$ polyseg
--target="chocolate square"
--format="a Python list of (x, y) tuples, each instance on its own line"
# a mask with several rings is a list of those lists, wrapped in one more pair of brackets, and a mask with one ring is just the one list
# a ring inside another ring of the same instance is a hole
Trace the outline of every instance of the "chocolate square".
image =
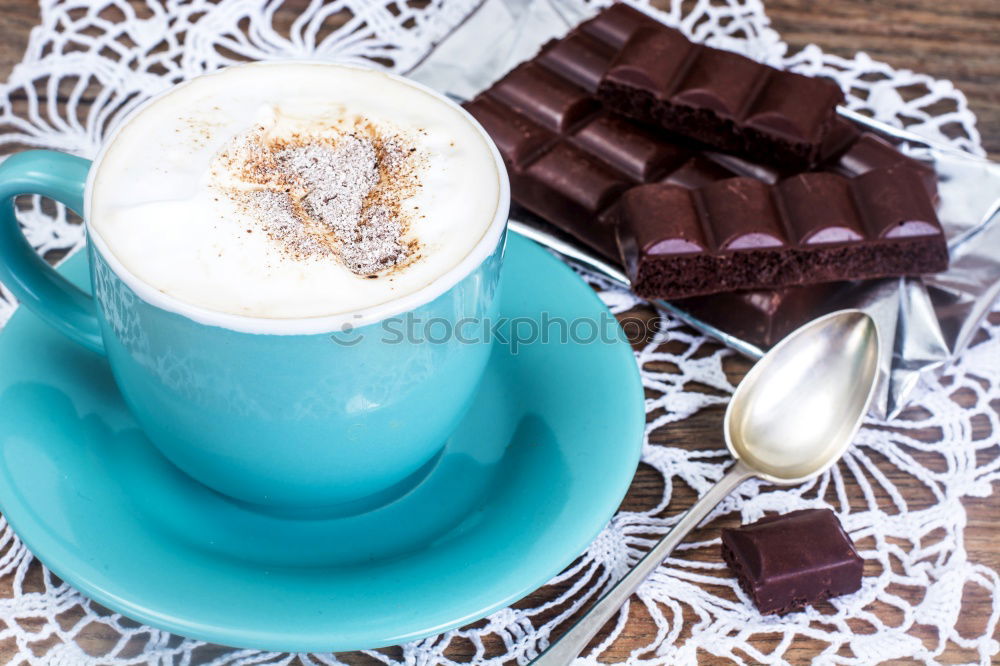
[(828, 509), (806, 509), (766, 518), (739, 528), (722, 530), (722, 556), (737, 577), (741, 587), (752, 599), (762, 614), (783, 614), (824, 599), (857, 591), (861, 586), (863, 561), (834, 513)]

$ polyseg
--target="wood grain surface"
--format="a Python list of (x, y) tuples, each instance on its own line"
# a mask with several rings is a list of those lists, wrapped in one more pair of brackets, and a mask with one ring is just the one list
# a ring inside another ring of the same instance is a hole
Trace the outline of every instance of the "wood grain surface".
[[(888, 0), (775, 0), (765, 3), (773, 26), (795, 50), (813, 42), (828, 52), (849, 56), (861, 50), (898, 68), (906, 68), (951, 80), (967, 95), (970, 108), (978, 115), (983, 144), (995, 159), (1000, 157), (1000, 3), (996, 0)], [(969, 560), (1000, 571), (1000, 544), (995, 525), (1000, 513), (1000, 492), (989, 497), (967, 501), (968, 523), (964, 536)], [(5, 80), (13, 66), (21, 60), (30, 29), (38, 23), (38, 6), (27, 0), (0, 0), (0, 80)], [(704, 410), (691, 418), (653, 434), (653, 441), (667, 445), (704, 447), (706, 442), (721, 442), (722, 408)], [(625, 660), (633, 648), (646, 644), (654, 628), (651, 618), (635, 609), (622, 636), (603, 657), (608, 663)], [(663, 494), (660, 475), (641, 466), (622, 507), (634, 510), (653, 507)], [(989, 599), (972, 591), (967, 594), (958, 628), (964, 636), (982, 635), (990, 612)], [(102, 654), (118, 638), (94, 624), (78, 637), (90, 654)], [(902, 491), (916, 509), (928, 503), (916, 482), (887, 468), (890, 478)], [(816, 641), (797, 641), (786, 654), (792, 663), (806, 663), (826, 646)], [(685, 509), (694, 500), (694, 493), (684, 485), (677, 485), (669, 514)], [(941, 660), (942, 664), (974, 661), (976, 655), (951, 644)], [(207, 646), (198, 650), (195, 663), (205, 663), (228, 650), (222, 646)], [(719, 527), (733, 523), (733, 517), (708, 524), (699, 531), (706, 539), (717, 535)], [(0, 662), (9, 663), (20, 661), (11, 644), (0, 644)], [(276, 20), (288, 21), (303, 2), (286, 2)], [(735, 380), (745, 372), (749, 364), (733, 357), (728, 368)], [(378, 663), (360, 652), (341, 655), (346, 662), (359, 664)], [(935, 628), (921, 625), (916, 633), (931, 646), (935, 641)], [(526, 602), (533, 605), (555, 592), (549, 588), (533, 594)], [(452, 657), (462, 661), (471, 646), (456, 645)], [(9, 596), (11, 580), (0, 580), (0, 596)], [(703, 663), (728, 663), (702, 654)], [(989, 426), (983, 421), (974, 437), (979, 438)], [(763, 640), (760, 647), (767, 652), (768, 640)], [(398, 649), (389, 648), (386, 652), (398, 655)]]

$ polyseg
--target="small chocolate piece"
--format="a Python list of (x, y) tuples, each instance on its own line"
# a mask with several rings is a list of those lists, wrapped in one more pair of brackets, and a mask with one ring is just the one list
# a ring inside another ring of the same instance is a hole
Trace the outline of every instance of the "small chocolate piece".
[(638, 28), (615, 56), (600, 82), (598, 96), (610, 110), (697, 140), (719, 150), (733, 153), (755, 161), (802, 169), (817, 162), (828, 134), (834, 126), (836, 106), (843, 101), (843, 92), (832, 82), (776, 69), (734, 53), (690, 42), (680, 31), (659, 24)]
[(669, 184), (644, 185), (628, 190), (607, 217), (615, 223), (624, 264), (634, 292), (646, 298), (672, 299), (742, 289), (766, 289), (843, 280), (936, 272), (946, 269), (948, 257), (944, 234), (916, 171), (899, 166), (873, 170), (852, 180), (833, 173), (803, 173), (773, 185), (745, 177), (725, 179), (692, 190)]
[(828, 509), (806, 509), (766, 518), (738, 529), (722, 529), (722, 556), (736, 576), (741, 587), (751, 598), (762, 614), (783, 614), (821, 600), (860, 590), (864, 562), (833, 512)]

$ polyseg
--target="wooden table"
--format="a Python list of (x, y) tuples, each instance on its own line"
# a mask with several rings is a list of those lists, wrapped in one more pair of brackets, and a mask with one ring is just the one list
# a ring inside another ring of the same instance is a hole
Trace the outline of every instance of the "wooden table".
[[(968, 96), (970, 107), (978, 115), (983, 144), (994, 159), (1000, 159), (1000, 5), (996, 0), (839, 0), (830, 3), (807, 0), (768, 0), (767, 11), (776, 29), (794, 50), (813, 42), (828, 52), (848, 57), (860, 49), (891, 65), (950, 79)], [(1000, 539), (996, 539), (995, 522), (1000, 513), (1000, 491), (989, 497), (968, 502), (968, 526), (965, 533), (968, 559), (1000, 571)], [(21, 60), (30, 28), (38, 23), (38, 7), (30, 0), (0, 0), (0, 79), (6, 79), (11, 67)], [(722, 408), (706, 410), (653, 436), (653, 441), (673, 444), (719, 440)], [(657, 473), (641, 468), (622, 507), (636, 511), (654, 506), (662, 496), (661, 480)], [(636, 612), (621, 637), (604, 658), (610, 663), (626, 658), (630, 650), (647, 642), (646, 637), (654, 630), (650, 619)], [(964, 635), (981, 634), (990, 610), (988, 598), (971, 598), (958, 624)], [(84, 630), (80, 638), (91, 654), (99, 654), (117, 638), (96, 628)], [(790, 660), (804, 664), (823, 647), (819, 644), (801, 640), (787, 654)], [(676, 488), (671, 513), (690, 504), (695, 494), (684, 486)], [(972, 660), (975, 656), (952, 645), (941, 662), (952, 663)], [(207, 661), (227, 650), (223, 646), (198, 650), (199, 661)], [(345, 661), (358, 664), (377, 663), (359, 652), (341, 655)], [(729, 368), (735, 380), (747, 370), (748, 363), (734, 358)], [(291, 15), (304, 0), (284, 3), (279, 20)], [(16, 658), (10, 646), (0, 646), (0, 660), (6, 663)], [(706, 534), (713, 533), (727, 522), (721, 519), (700, 530)], [(531, 596), (532, 604), (555, 593), (547, 588)], [(905, 488), (907, 479), (889, 474), (894, 483)], [(455, 647), (453, 659), (463, 661), (463, 647)], [(0, 580), (0, 595), (10, 586), (10, 581)], [(927, 628), (922, 638), (932, 638), (934, 630)], [(653, 4), (667, 6), (669, 0), (659, 0)]]

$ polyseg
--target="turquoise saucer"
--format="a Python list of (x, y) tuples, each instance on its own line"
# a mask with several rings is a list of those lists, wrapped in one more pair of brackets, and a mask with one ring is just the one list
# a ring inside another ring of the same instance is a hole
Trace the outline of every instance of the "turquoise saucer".
[[(552, 339), (524, 344), (515, 352), (498, 343), (473, 406), (428, 477), (407, 495), (380, 509), (351, 517), (300, 520), (261, 514), (205, 488), (174, 468), (150, 445), (128, 412), (102, 359), (68, 341), (21, 308), (0, 335), (0, 507), (18, 535), (54, 573), (100, 603), (138, 621), (193, 638), (235, 646), (280, 651), (341, 651), (402, 643), (475, 621), (537, 589), (580, 554), (615, 512), (638, 464), (644, 421), (643, 394), (632, 352), (624, 342), (567, 343)], [(515, 236), (509, 240), (501, 310), (504, 317), (599, 318), (605, 310), (599, 299), (572, 271), (531, 242)], [(86, 258), (78, 253), (62, 269), (79, 283), (86, 281)]]

